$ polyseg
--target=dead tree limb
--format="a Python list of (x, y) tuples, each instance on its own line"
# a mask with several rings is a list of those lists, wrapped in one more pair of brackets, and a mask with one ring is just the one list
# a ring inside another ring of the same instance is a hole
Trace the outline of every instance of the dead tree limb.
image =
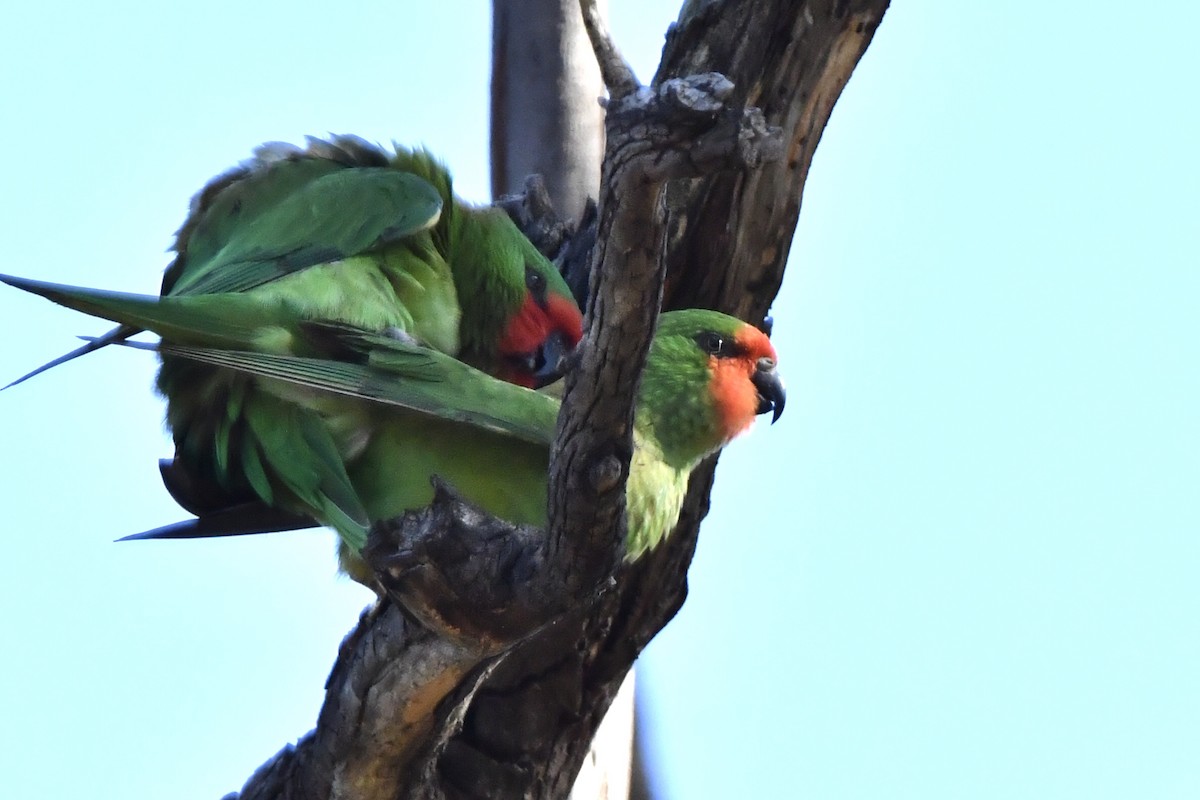
[[(632, 399), (658, 307), (713, 307), (752, 320), (762, 318), (780, 285), (811, 156), (835, 102), (883, 16), (888, 0), (692, 0), (670, 33), (658, 74), (649, 88), (640, 88), (613, 72), (606, 149), (585, 339), (565, 394), (551, 476), (551, 523), (548, 537), (477, 519), (444, 493), (430, 509), (373, 531), (371, 557), (394, 599), (365, 617), (343, 645), (316, 730), (281, 753), (251, 778), (240, 798), (565, 797), (598, 722), (636, 655), (678, 609), (686, 593), (686, 573), (711, 488), (713, 462), (696, 471), (674, 536), (632, 566), (618, 562), (623, 532), (623, 483), (629, 461)], [(772, 140), (781, 134), (783, 158), (770, 162)], [(658, 189), (672, 181), (663, 203)]]

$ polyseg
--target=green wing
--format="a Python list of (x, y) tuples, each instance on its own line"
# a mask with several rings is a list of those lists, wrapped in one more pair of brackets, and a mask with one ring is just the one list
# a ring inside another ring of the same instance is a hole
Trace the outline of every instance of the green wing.
[(352, 483), (337, 444), (319, 413), (264, 393), (248, 393), (238, 412), (247, 429), (247, 435), (231, 441), (240, 441), (239, 463), (242, 473), (267, 505), (311, 511), (336, 530), (356, 553), (365, 545), (370, 524), (367, 513)]
[[(305, 336), (315, 341), (334, 334), (344, 354), (355, 360), (319, 358), (163, 344), (158, 348), (163, 352), (207, 364), (358, 399), (385, 406), (394, 406), (548, 448), (553, 440), (559, 404), (554, 398), (492, 378), (469, 366), (439, 352), (380, 335), (317, 324), (306, 324)], [(337, 349), (327, 343), (322, 349)]]
[(344, 167), (335, 161), (311, 158), (301, 158), (297, 152), (292, 158), (280, 157), (272, 162), (256, 158), (209, 181), (193, 199), (186, 220), (177, 234), (173, 248), (179, 254), (165, 272), (160, 294), (169, 295), (178, 280), (195, 265), (202, 265), (210, 261), (225, 245), (238, 227), (268, 211), (284, 197), (308, 183)]
[[(177, 237), (178, 256), (163, 276), (162, 294), (183, 296), (246, 291), (312, 266), (370, 251), (433, 227), (441, 215), (443, 201), (434, 185), (421, 177), (389, 167), (383, 153), (359, 141), (321, 144), (328, 157), (318, 157), (295, 151), (260, 159), (211, 181), (193, 201), (193, 211)], [(49, 369), (138, 333), (142, 325), (124, 324), (8, 383), (12, 387)], [(368, 160), (371, 166), (347, 165), (351, 157)], [(351, 147), (353, 153), (331, 152), (339, 146)]]
[[(345, 326), (303, 321), (295, 311), (283, 303), (266, 304), (258, 299), (234, 293), (191, 297), (163, 297), (96, 290), (0, 275), (1, 281), (73, 309), (151, 331), (172, 342), (160, 345), (161, 352), (201, 362), (410, 410), (504, 434), (547, 447), (552, 443), (559, 404), (554, 398), (494, 379), (450, 356), (395, 338)], [(330, 358), (283, 354), (296, 351), (336, 356)]]
[[(369, 167), (340, 167), (323, 173), (302, 159), (286, 165), (309, 168), (296, 178), (278, 187), (251, 184), (246, 190), (235, 185), (226, 190), (235, 194), (204, 212), (215, 221), (199, 225), (188, 241), (185, 266), (168, 285), (172, 296), (243, 292), (305, 268), (373, 250), (434, 226), (440, 215), (443, 201), (435, 188), (421, 177), (393, 169)], [(255, 200), (251, 190), (267, 194)], [(330, 165), (316, 162), (327, 171)]]

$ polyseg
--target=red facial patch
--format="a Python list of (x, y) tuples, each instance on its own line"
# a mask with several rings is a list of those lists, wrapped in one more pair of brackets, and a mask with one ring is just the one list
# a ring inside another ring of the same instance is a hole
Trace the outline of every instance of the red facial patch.
[(531, 296), (527, 293), (519, 310), (511, 319), (498, 345), (499, 352), (503, 355), (520, 355), (534, 352), (550, 331), (549, 319)]
[(572, 348), (577, 345), (582, 336), (582, 316), (572, 303), (562, 298), (551, 295), (547, 300), (546, 309), (542, 307), (527, 293), (520, 309), (510, 322), (499, 344), (500, 353), (506, 355), (521, 355), (534, 352), (552, 332), (561, 333)]
[(548, 295), (546, 313), (552, 321), (554, 330), (561, 332), (572, 349), (577, 346), (582, 337), (582, 328), (583, 320), (581, 312), (572, 301), (556, 295)]
[[(527, 292), (519, 310), (510, 321), (498, 345), (498, 351), (502, 356), (521, 357), (535, 353), (551, 334), (559, 333), (571, 348), (577, 346), (582, 336), (582, 315), (572, 302), (559, 296), (549, 294), (544, 308)], [(533, 377), (517, 368), (510, 368), (501, 377), (507, 381), (528, 387), (533, 385)]]
[(712, 374), (710, 389), (721, 420), (723, 440), (729, 441), (747, 428), (757, 415), (759, 403), (758, 391), (751, 380), (760, 359), (765, 358), (777, 361), (776, 351), (767, 336), (761, 331), (750, 325), (745, 325), (733, 336), (742, 354), (732, 357), (719, 358), (713, 355), (708, 361)]

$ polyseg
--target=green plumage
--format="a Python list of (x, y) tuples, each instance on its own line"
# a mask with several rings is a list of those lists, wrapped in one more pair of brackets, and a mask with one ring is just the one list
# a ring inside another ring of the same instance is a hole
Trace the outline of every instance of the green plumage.
[(355, 137), (341, 136), (328, 141), (310, 139), (306, 150), (274, 143), (260, 148), (254, 160), (215, 179), (193, 199), (191, 212), (175, 241), (176, 258), (165, 272), (161, 294), (172, 296), (247, 292), (266, 301), (286, 299), (308, 318), (335, 321), (371, 330), (397, 327), (427, 345), (495, 374), (498, 344), (525, 297), (530, 272), (547, 285), (550, 294), (574, 307), (568, 288), (552, 264), (535, 249), (501, 210), (466, 206), (453, 196), (450, 174), (426, 151), (399, 148), (391, 155)]
[[(347, 440), (368, 443), (347, 460), (351, 480), (371, 520), (387, 519), (429, 503), (433, 493), (429, 478), (436, 474), (449, 482), (470, 501), (511, 522), (543, 526), (546, 521), (546, 479), (558, 408), (557, 399), (496, 381), (462, 364), (403, 342), (344, 331), (339, 335), (352, 359), (337, 361), (194, 348), (177, 351), (177, 355), (318, 391), (300, 402), (319, 411), (329, 423), (353, 432)], [(674, 528), (692, 469), (704, 458), (727, 443), (709, 386), (712, 377), (709, 356), (696, 342), (702, 332), (731, 337), (746, 324), (717, 312), (693, 310), (663, 314), (650, 351), (635, 409), (635, 448), (628, 485), (626, 558), (634, 559), (655, 546)], [(355, 576), (363, 573), (355, 561), (357, 546), (343, 531), (343, 566)], [(331, 525), (329, 517), (316, 512), (313, 516)], [(290, 389), (275, 389), (282, 394), (297, 397)]]
[[(551, 369), (533, 370), (549, 338), (559, 336), (568, 349), (579, 340), (582, 317), (558, 271), (497, 208), (472, 208), (454, 199), (449, 173), (425, 151), (384, 151), (350, 136), (328, 141), (310, 140), (306, 149), (275, 144), (262, 147), (251, 161), (211, 181), (193, 200), (190, 215), (176, 237), (176, 257), (164, 275), (161, 300), (59, 287), (41, 292), (59, 302), (121, 323), (120, 327), (51, 365), (150, 328), (170, 343), (272, 354), (337, 357), (331, 336), (310, 336), (303, 326), (310, 322), (359, 328), (363, 333), (398, 333), (507, 380), (532, 385), (551, 376)], [(176, 498), (189, 507), (213, 510), (251, 500), (308, 508), (347, 535), (365, 526), (364, 510), (353, 501), (345, 469), (328, 439), (332, 434), (315, 410), (303, 414), (244, 375), (165, 353), (156, 385), (167, 401), (167, 421), (176, 442), (175, 464), (198, 494)], [(323, 456), (298, 470), (294, 453), (310, 450)]]
[[(219, 473), (235, 460), (257, 496), (270, 505), (309, 516), (336, 529), (341, 537), (343, 567), (360, 581), (369, 578), (358, 556), (371, 522), (425, 506), (432, 498), (431, 475), (443, 477), (469, 500), (514, 523), (545, 525), (548, 458), (558, 411), (557, 399), (494, 379), (442, 353), (375, 332), (304, 320), (283, 300), (263, 305), (256, 324), (246, 324), (245, 296), (227, 295), (198, 298), (138, 297), (4, 278), (6, 282), (69, 306), (161, 333), (163, 357), (237, 376), (227, 394), (217, 402), (214, 423), (252, 432), (252, 436), (231, 437), (218, 430), (180, 447), (223, 442), (213, 452), (213, 470)], [(714, 355), (701, 344), (714, 338), (732, 340), (746, 324), (717, 312), (692, 310), (663, 314), (649, 354), (635, 408), (635, 449), (628, 486), (628, 558), (635, 558), (660, 542), (675, 525), (691, 469), (738, 432), (722, 422), (712, 390)], [(754, 397), (749, 368), (739, 378)], [(768, 408), (755, 401), (748, 418)]]
[[(530, 270), (567, 302), (568, 290), (555, 269), (498, 209), (472, 209), (454, 200), (449, 174), (427, 152), (399, 150), (390, 157), (358, 140), (342, 137), (329, 142), (312, 141), (306, 151), (274, 146), (261, 152), (255, 162), (217, 180), (196, 199), (191, 218), (180, 232), (176, 259), (164, 277), (163, 294), (174, 298), (237, 292), (256, 299), (262, 308), (237, 312), (255, 316), (278, 311), (281, 304), (301, 319), (332, 321), (372, 331), (400, 330), (429, 346), (498, 375), (504, 367), (498, 346), (524, 303)], [(271, 453), (274, 447), (260, 440), (266, 429), (227, 424), (210, 410), (239, 400), (245, 378), (165, 356), (157, 385), (168, 402), (167, 419), (177, 441), (176, 461), (196, 482), (217, 484), (222, 503), (263, 495), (251, 480), (254, 450)], [(305, 353), (292, 338), (264, 330), (250, 346), (255, 351)], [(212, 458), (223, 438), (251, 457), (246, 461), (235, 453), (225, 469)], [(297, 494), (305, 488), (287, 479), (267, 459), (263, 467)]]

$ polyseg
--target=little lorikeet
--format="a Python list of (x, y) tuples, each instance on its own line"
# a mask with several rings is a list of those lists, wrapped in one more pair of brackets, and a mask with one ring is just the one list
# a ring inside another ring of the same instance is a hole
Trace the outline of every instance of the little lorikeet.
[[(399, 148), (390, 154), (356, 137), (340, 136), (327, 141), (310, 139), (305, 149), (276, 143), (262, 146), (251, 160), (213, 180), (193, 198), (189, 216), (176, 236), (174, 260), (164, 275), (160, 296), (200, 313), (193, 321), (212, 326), (215, 337), (228, 324), (257, 331), (252, 346), (267, 352), (304, 354), (298, 343), (263, 321), (281, 316), (291, 323), (308, 320), (401, 334), (519, 386), (537, 387), (559, 376), (564, 357), (580, 340), (583, 317), (559, 273), (500, 209), (470, 207), (453, 197), (450, 174), (426, 151)], [(167, 403), (167, 419), (176, 443), (176, 459), (163, 464), (163, 478), (174, 497), (194, 514), (211, 514), (255, 502), (264, 483), (254, 451), (310, 447), (305, 430), (265, 423), (280, 404), (243, 376), (165, 353), (157, 384)], [(14, 382), (143, 330), (148, 325), (122, 321), (121, 326)], [(277, 519), (264, 524), (289, 528), (289, 522)]]

